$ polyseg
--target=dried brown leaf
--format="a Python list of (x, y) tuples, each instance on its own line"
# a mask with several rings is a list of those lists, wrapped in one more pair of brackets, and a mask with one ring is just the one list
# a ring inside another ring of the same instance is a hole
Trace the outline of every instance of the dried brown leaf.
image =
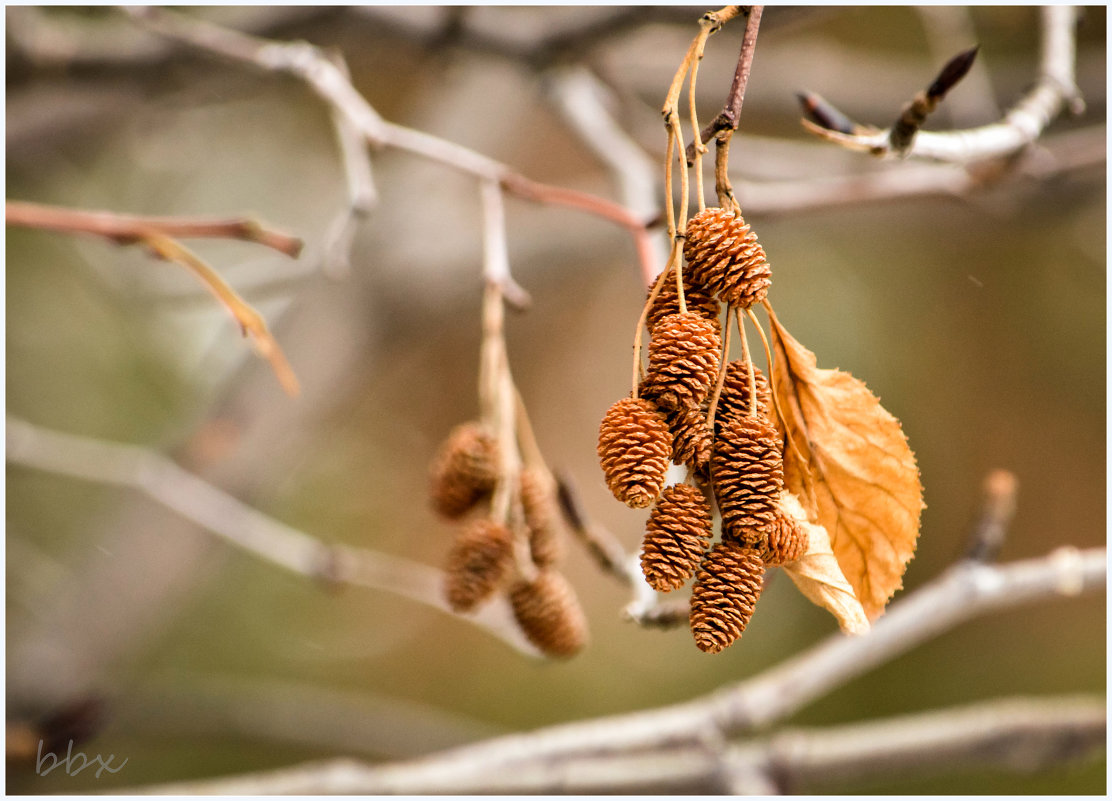
[(892, 594), (902, 586), (902, 576), (915, 550), (923, 501), (917, 464), (898, 420), (881, 406), (878, 398), (860, 381), (844, 371), (817, 368), (815, 355), (790, 336), (769, 307), (772, 340), (775, 351), (774, 386), (782, 407), (789, 439), (784, 450), (785, 486), (799, 497), (811, 521), (825, 527), (836, 559), (870, 620), (878, 618)]
[(781, 495), (780, 508), (787, 516), (794, 518), (808, 533), (808, 547), (806, 553), (798, 559), (781, 566), (802, 593), (813, 603), (830, 611), (838, 621), (840, 629), (847, 634), (864, 634), (870, 629), (869, 621), (850, 584), (846, 579), (832, 550), (828, 533), (824, 527), (808, 522), (806, 513), (798, 498), (786, 490)]

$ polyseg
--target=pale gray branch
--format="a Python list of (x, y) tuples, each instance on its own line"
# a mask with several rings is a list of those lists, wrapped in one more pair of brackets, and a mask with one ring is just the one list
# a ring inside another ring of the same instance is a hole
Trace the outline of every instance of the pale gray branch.
[[(1043, 557), (998, 566), (964, 561), (893, 605), (865, 637), (835, 636), (758, 676), (684, 703), (550, 727), (528, 733), (506, 736), (448, 751), (416, 762), (372, 770), (353, 762), (330, 763), (312, 769), (312, 790), (298, 768), (263, 776), (269, 792), (467, 792), (481, 787), (490, 792), (491, 776), (522, 775), (529, 769), (545, 770), (563, 782), (571, 775), (567, 765), (578, 765), (610, 755), (628, 756), (643, 749), (716, 749), (728, 738), (748, 733), (784, 718), (850, 680), (973, 617), (1055, 597), (1071, 597), (1105, 588), (1107, 567), (1105, 548), (1082, 551), (1066, 546)], [(260, 777), (243, 777), (240, 784), (195, 785), (160, 788), (166, 792), (239, 792), (254, 792)]]
[[(321, 581), (345, 583), (388, 592), (453, 615), (442, 595), (442, 574), (438, 569), (401, 557), (340, 544), (329, 544), (269, 517), (187, 471), (168, 458), (146, 448), (109, 442), (49, 430), (10, 416), (7, 420), (7, 463), (104, 484), (133, 488), (242, 550), (296, 574)], [(517, 629), (507, 603), (497, 598), (472, 615), (460, 616), (527, 655), (538, 654)]]
[[(1043, 35), (1038, 79), (1032, 89), (996, 123), (976, 128), (946, 132), (918, 132), (905, 155), (947, 162), (966, 163), (1007, 156), (1036, 141), (1048, 125), (1068, 106), (1076, 113), (1083, 108), (1075, 81), (1076, 40), (1075, 33), (1077, 10), (1069, 6), (1048, 6), (1041, 11)], [(823, 138), (853, 150), (865, 151), (881, 156), (893, 155), (890, 148), (890, 129), (859, 134), (845, 134), (808, 123), (808, 129)]]
[(556, 793), (723, 792), (766, 794), (800, 786), (826, 788), (832, 783), (880, 777), (907, 771), (948, 771), (989, 765), (1024, 773), (1092, 754), (1103, 745), (1106, 728), (1104, 700), (1087, 696), (1043, 699), (1007, 699), (865, 723), (817, 729), (787, 729), (768, 737), (728, 746), (716, 746), (714, 741), (673, 744), (664, 742), (650, 750), (603, 750), (575, 754), (566, 759), (524, 759), (507, 771), (476, 764), (465, 770), (446, 769), (440, 756), (376, 767), (348, 759), (306, 764), (281, 770), (209, 781), (136, 788), (144, 794), (394, 794)]

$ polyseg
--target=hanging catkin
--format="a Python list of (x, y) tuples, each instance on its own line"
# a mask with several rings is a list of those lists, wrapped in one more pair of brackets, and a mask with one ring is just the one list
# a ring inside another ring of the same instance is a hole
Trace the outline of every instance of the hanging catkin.
[(561, 558), (563, 553), (563, 543), (556, 525), (557, 514), (555, 496), (555, 487), (545, 471), (534, 467), (525, 467), (520, 474), (521, 500), (528, 534), (532, 561), (539, 567), (555, 565)]
[(675, 314), (664, 317), (653, 327), (649, 347), (649, 366), (645, 384), (645, 394), (662, 407), (672, 409), (697, 406), (706, 399), (717, 378), (721, 353), (721, 340), (712, 322), (691, 311), (684, 314)]
[(779, 513), (776, 518), (765, 530), (766, 537), (760, 549), (762, 559), (767, 564), (776, 566), (797, 560), (805, 554), (809, 543), (809, 538), (805, 529), (796, 520)]
[[(716, 334), (721, 334), (720, 304), (711, 291), (692, 282), (686, 270), (683, 275), (684, 295), (687, 310), (713, 322)], [(651, 305), (646, 318), (646, 324), (650, 333), (663, 318), (681, 311), (678, 294), (676, 290), (675, 268), (668, 271), (657, 297)]]
[(475, 519), (458, 535), (456, 541), (448, 556), (445, 572), (445, 589), (446, 597), (452, 609), (458, 612), (468, 611), (491, 595), (507, 575), (513, 559), (513, 540), (511, 532), (505, 527), (488, 519)]
[(447, 518), (457, 518), (473, 507), (483, 496), (492, 491), (497, 476), (498, 458), (496, 441), (478, 422), (468, 422), (455, 427), (441, 446), (430, 467), (430, 494), (434, 509)]
[[(716, 411), (715, 423), (718, 430), (731, 421), (750, 415), (750, 398), (749, 369), (747, 363), (735, 359), (727, 364), (723, 385)], [(753, 365), (754, 378), (757, 400), (756, 409), (758, 417), (770, 421), (774, 412), (769, 381), (757, 366)]]
[(623, 398), (610, 407), (600, 424), (597, 453), (609, 488), (616, 498), (632, 508), (648, 507), (658, 495), (663, 487), (666, 471), (672, 455), (672, 437), (665, 420), (654, 404), (643, 398)]
[(587, 624), (573, 589), (559, 572), (551, 569), (541, 569), (533, 581), (518, 581), (511, 590), (510, 598), (514, 616), (526, 638), (547, 655), (557, 657), (570, 657), (583, 648), (587, 638)]
[(721, 541), (708, 553), (698, 571), (691, 598), (690, 625), (697, 646), (706, 653), (718, 653), (740, 637), (749, 622), (762, 589), (764, 569), (760, 554), (755, 550), (730, 541)]
[(739, 214), (715, 206), (701, 211), (687, 222), (684, 255), (689, 264), (692, 281), (710, 289), (720, 301), (744, 309), (765, 299), (771, 281), (771, 271), (762, 248), (755, 235)]
[(701, 490), (687, 484), (676, 484), (665, 489), (650, 514), (642, 547), (641, 564), (643, 573), (650, 586), (659, 591), (671, 591), (679, 588), (693, 575), (713, 536), (711, 509)]
[(767, 421), (751, 418), (742, 418), (727, 423), (716, 437), (711, 463), (712, 483), (722, 517), (724, 538), (731, 538), (750, 545), (759, 545), (765, 537), (762, 529), (776, 520), (778, 498), (783, 486), (783, 464), (778, 433)]

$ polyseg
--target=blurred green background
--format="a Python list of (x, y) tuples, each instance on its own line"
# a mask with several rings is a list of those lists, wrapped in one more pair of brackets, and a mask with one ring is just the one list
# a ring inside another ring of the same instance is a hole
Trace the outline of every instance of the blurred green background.
[[(144, 445), (165, 453), (273, 517), (326, 541), (358, 545), (440, 565), (455, 529), (433, 515), (425, 498), (427, 462), (451, 426), (476, 416), (481, 252), (478, 192), (473, 180), (399, 152), (374, 154), (379, 206), (357, 233), (350, 276), (320, 270), (323, 237), (346, 194), (327, 110), (298, 83), (167, 47), (114, 11), (8, 9), (7, 197), (124, 212), (213, 216), (252, 213), (308, 242), (298, 262), (245, 243), (196, 242), (194, 247), (267, 316), (306, 388), (290, 401), (223, 311), (181, 270), (101, 241), (13, 229), (7, 230), (7, 413), (61, 431)], [(772, 666), (836, 631), (835, 622), (780, 577), (770, 583), (744, 639), (716, 658), (698, 652), (686, 630), (644, 631), (620, 619), (627, 594), (574, 545), (564, 567), (591, 621), (591, 646), (570, 663), (533, 662), (473, 626), (410, 601), (354, 587), (334, 592), (243, 555), (135, 492), (7, 467), (7, 693), (9, 721), (34, 719), (80, 699), (101, 698), (104, 724), (82, 750), (129, 759), (119, 775), (36, 776), (32, 765), (8, 763), (10, 793), (75, 792), (241, 772), (341, 754), (392, 760), (488, 736), (689, 699)], [(1059, 546), (1105, 543), (1105, 169), (1103, 161), (1040, 180), (1012, 178), (965, 198), (924, 197), (782, 213), (746, 212), (774, 267), (771, 299), (783, 323), (826, 365), (861, 377), (903, 423), (920, 464), (927, 502), (918, 552), (904, 579), (908, 591), (928, 582), (964, 553), (986, 472), (1001, 466), (1019, 477), (1018, 513), (1000, 559), (1038, 557)], [(386, 118), (471, 146), (535, 178), (616, 198), (615, 182), (549, 101), (551, 76), (482, 44), (482, 34), (528, 45), (544, 34), (613, 13), (605, 8), (276, 8), (199, 11), (234, 26), (342, 50), (359, 89)], [(815, 90), (862, 122), (884, 126), (951, 54), (980, 42), (979, 69), (926, 127), (985, 124), (1015, 100), (1036, 77), (1038, 9), (997, 7), (937, 13), (910, 8), (768, 9), (732, 160), (736, 180), (814, 177), (890, 167), (815, 142), (799, 126), (795, 90)], [(535, 305), (507, 321), (511, 365), (550, 465), (573, 476), (590, 514), (634, 550), (645, 518), (608, 495), (594, 453), (600, 415), (627, 390), (629, 345), (643, 296), (629, 235), (604, 220), (509, 199), (511, 266)], [(1009, 696), (1105, 692), (1105, 596), (1098, 595), (1009, 611), (970, 622), (861, 677), (797, 714), (790, 723), (820, 726)], [(665, 146), (657, 106), (695, 28), (698, 10), (666, 10), (565, 59), (589, 66), (614, 89), (615, 112), (655, 161)], [(1103, 793), (1105, 763), (1088, 761), (1029, 776), (992, 771), (799, 790), (857, 793)], [(1048, 134), (1101, 129), (1105, 118), (1105, 8), (1086, 8), (1079, 33), (1078, 80), (1088, 110), (1054, 122)], [(699, 78), (701, 114), (711, 118), (729, 86), (742, 25), (712, 38)], [(783, 139), (792, 157), (756, 158), (771, 136)], [(449, 18), (474, 35), (451, 44)]]

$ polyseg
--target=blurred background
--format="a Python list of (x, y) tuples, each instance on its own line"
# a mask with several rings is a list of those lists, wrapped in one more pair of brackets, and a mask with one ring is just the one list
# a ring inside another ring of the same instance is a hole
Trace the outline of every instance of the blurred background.
[[(252, 214), (307, 241), (298, 261), (243, 242), (189, 243), (264, 314), (300, 377), (304, 394), (290, 400), (226, 314), (183, 270), (100, 240), (8, 228), (6, 284), (7, 414), (50, 429), (152, 448), (278, 520), (330, 543), (348, 543), (440, 566), (456, 529), (433, 515), (426, 498), (427, 463), (451, 427), (476, 416), (482, 256), (479, 191), (473, 179), (396, 150), (372, 155), (380, 203), (357, 231), (348, 272), (325, 260), (324, 240), (347, 195), (328, 110), (300, 84), (168, 44), (112, 9), (7, 8), (7, 198), (132, 213), (203, 216)], [(964, 553), (988, 471), (1005, 467), (1019, 478), (1018, 510), (1001, 561), (1105, 543), (1105, 8), (1085, 8), (1078, 34), (1077, 78), (1087, 110), (1055, 120), (1034, 155), (1039, 176), (1007, 176), (972, 193), (777, 207), (776, 181), (814, 181), (896, 167), (816, 141), (800, 127), (796, 91), (815, 90), (860, 122), (886, 127), (950, 56), (979, 42), (978, 65), (925, 127), (969, 127), (995, 121), (1036, 79), (1040, 22), (1037, 8), (772, 8), (766, 11), (731, 165), (740, 201), (774, 268), (770, 298), (781, 320), (820, 360), (862, 378), (902, 422), (921, 467), (927, 507), (906, 590), (926, 584)], [(82, 750), (129, 760), (117, 775), (35, 776), (34, 762), (8, 762), (9, 792), (78, 792), (255, 770), (340, 754), (387, 761), (503, 733), (685, 700), (762, 671), (837, 631), (835, 621), (780, 576), (770, 582), (743, 640), (714, 658), (698, 651), (686, 629), (648, 631), (621, 620), (628, 594), (573, 543), (564, 566), (591, 623), (591, 645), (567, 663), (531, 660), (469, 623), (405, 599), (356, 587), (328, 589), (242, 553), (135, 491), (7, 465), (7, 706), (9, 723), (60, 717), (90, 735)], [(258, 8), (190, 10), (237, 29), (339, 49), (357, 88), (385, 118), (471, 147), (535, 179), (622, 200), (616, 176), (595, 152), (607, 139), (583, 135), (560, 109), (568, 75), (589, 76), (628, 135), (654, 163), (664, 158), (659, 106), (702, 13), (696, 8)], [(603, 219), (508, 198), (511, 267), (534, 305), (507, 320), (511, 365), (550, 465), (572, 476), (590, 515), (634, 551), (646, 517), (610, 497), (594, 456), (599, 418), (628, 388), (630, 341), (644, 295), (631, 236)], [(788, 722), (811, 727), (1018, 695), (1105, 692), (1105, 597), (1100, 594), (977, 618), (816, 701)], [(797, 789), (849, 793), (1103, 793), (1106, 765), (1089, 761), (1026, 776), (993, 771)], [(736, 22), (711, 39), (698, 79), (700, 115), (709, 121), (725, 101), (745, 24)], [(659, 207), (660, 184), (640, 203)]]

